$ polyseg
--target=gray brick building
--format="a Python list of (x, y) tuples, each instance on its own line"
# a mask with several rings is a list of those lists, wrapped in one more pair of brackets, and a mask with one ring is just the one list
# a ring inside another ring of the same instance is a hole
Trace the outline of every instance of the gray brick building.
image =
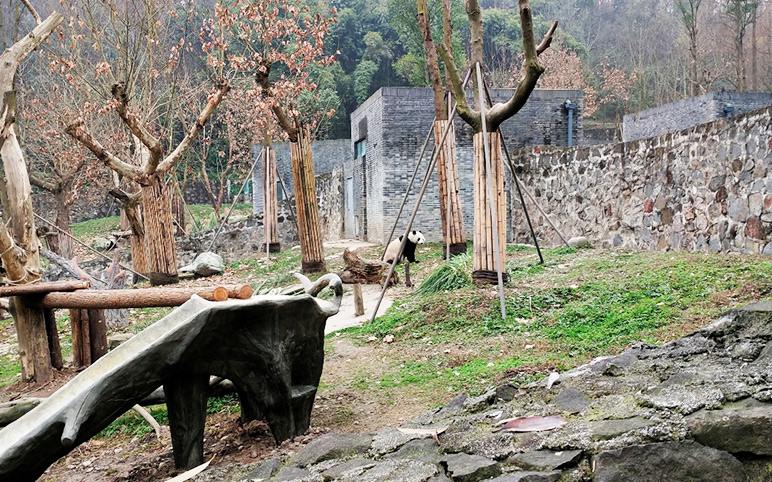
[(709, 93), (627, 115), (623, 119), (622, 140), (625, 142), (658, 136), (670, 132), (678, 131), (717, 120), (726, 117), (756, 110), (772, 105), (772, 93), (759, 93), (721, 91)]
[[(418, 155), (429, 130), (434, 116), (432, 93), (430, 88), (388, 87), (380, 89), (351, 114), (351, 139), (315, 142), (312, 146), (316, 175), (328, 172), (334, 164), (342, 163), (344, 172), (344, 235), (374, 242), (386, 243), (416, 164)], [(583, 135), (583, 92), (574, 90), (535, 90), (521, 111), (501, 126), (508, 148), (515, 149), (530, 145), (568, 146), (568, 111), (565, 106), (566, 99), (573, 104), (572, 140), (574, 145), (581, 144)], [(470, 240), (473, 231), (472, 131), (461, 119), (457, 119), (455, 124), (464, 226)], [(429, 241), (440, 241), (442, 234), (436, 171), (431, 176), (427, 190), (413, 226), (423, 231)], [(404, 229), (414, 206), (430, 158), (433, 140), (431, 140), (397, 228), (398, 233)], [(291, 184), (291, 172), (288, 144), (276, 144), (277, 164), (288, 189)], [(255, 212), (262, 212), (262, 169), (255, 169)], [(496, 102), (511, 97), (512, 89), (493, 89), (491, 94)], [(255, 146), (254, 155), (259, 154), (260, 146)]]
[[(434, 112), (431, 89), (425, 88), (391, 87), (380, 89), (351, 114), (352, 151), (357, 156), (344, 162), (346, 201), (346, 235), (360, 237), (369, 241), (386, 243), (427, 133), (431, 128)], [(521, 111), (500, 127), (510, 149), (533, 145), (549, 145), (566, 146), (568, 141), (568, 112), (563, 103), (568, 99), (574, 104), (572, 136), (574, 144), (581, 144), (583, 97), (582, 91), (556, 90), (535, 90)], [(473, 232), (472, 131), (460, 118), (455, 124), (464, 226), (470, 240)], [(433, 173), (413, 226), (423, 231), (429, 241), (440, 241), (442, 234), (436, 173)], [(403, 231), (415, 204), (422, 180), (429, 162), (433, 141), (431, 141), (397, 228), (397, 233)], [(495, 102), (511, 97), (512, 89), (494, 89), (491, 93)]]

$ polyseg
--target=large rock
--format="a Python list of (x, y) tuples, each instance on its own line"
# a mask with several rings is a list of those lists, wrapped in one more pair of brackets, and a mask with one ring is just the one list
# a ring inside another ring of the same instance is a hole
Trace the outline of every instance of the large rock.
[(637, 445), (600, 453), (595, 459), (594, 482), (659, 482), (668, 481), (713, 482), (746, 482), (746, 476), (742, 463), (729, 453), (706, 447), (695, 442), (685, 442), (659, 443), (644, 445)]
[(501, 475), (501, 469), (499, 464), (492, 460), (481, 456), (459, 453), (446, 455), (447, 470), (453, 481), (458, 482), (475, 482), (484, 480)]
[(372, 436), (365, 434), (326, 434), (305, 446), (292, 457), (291, 464), (303, 467), (316, 464), (323, 461), (348, 457), (365, 454), (368, 451), (373, 440)]
[(758, 455), (772, 455), (772, 404), (759, 402), (752, 399), (747, 399), (740, 402), (725, 406), (720, 410), (702, 410), (688, 417), (687, 423), (694, 439), (704, 445), (734, 453), (746, 452)]
[(225, 269), (225, 265), (222, 257), (212, 252), (204, 252), (199, 254), (191, 264), (183, 267), (179, 270), (181, 274), (193, 274), (204, 277), (222, 273)]
[(576, 463), (582, 454), (582, 450), (572, 450), (560, 451), (542, 450), (522, 453), (514, 455), (510, 460), (516, 465), (524, 469), (529, 470), (545, 471), (559, 469)]
[(569, 239), (567, 243), (570, 247), (577, 248), (593, 248), (593, 246), (589, 240), (589, 239), (583, 236), (576, 236), (578, 237), (573, 237)]

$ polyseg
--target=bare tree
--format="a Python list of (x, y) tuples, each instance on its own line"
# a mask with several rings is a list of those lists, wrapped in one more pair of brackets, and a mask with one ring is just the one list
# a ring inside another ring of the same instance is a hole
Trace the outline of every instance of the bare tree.
[[(534, 36), (532, 11), (528, 0), (518, 0), (524, 52), (524, 64), (521, 78), (512, 96), (505, 102), (491, 105), (486, 101), (480, 102), (481, 88), (477, 78), (473, 75), (476, 108), (472, 108), (467, 102), (458, 69), (450, 53), (448, 44), (441, 46), (440, 51), (456, 97), (458, 115), (474, 129), (474, 217), (475, 223), (474, 236), (473, 281), (480, 283), (496, 283), (498, 271), (505, 272), (506, 230), (503, 223), (506, 218), (506, 194), (504, 188), (504, 172), (501, 151), (501, 141), (498, 131), (500, 124), (514, 115), (523, 107), (544, 70), (538, 60), (538, 55), (549, 47), (558, 22), (552, 25), (538, 46)], [(482, 66), (483, 48), (482, 10), (477, 0), (466, 0), (466, 10), (471, 32), (471, 67)], [(490, 173), (486, 168), (485, 151), (490, 151)], [(486, 192), (486, 185), (492, 185), (492, 194)], [(485, 145), (485, 138), (489, 138), (489, 146)], [(493, 213), (486, 208), (491, 204)], [(498, 246), (499, 252), (494, 251), (494, 246)], [(498, 225), (494, 226), (494, 218)], [(501, 264), (497, 266), (497, 258)]]
[[(43, 21), (31, 5), (25, 4), (38, 23), (30, 33), (8, 48), (0, 56), (0, 155), (2, 159), (5, 178), (5, 187), (2, 202), (7, 222), (0, 222), (0, 258), (6, 274), (5, 282), (11, 284), (28, 284), (39, 280), (41, 276), (39, 247), (32, 208), (31, 187), (24, 157), (17, 135), (14, 78), (21, 63), (39, 46), (45, 41), (63, 20), (63, 15), (53, 13)], [(14, 317), (18, 339), (23, 380), (33, 380), (38, 383), (45, 383), (52, 379), (53, 374), (43, 311), (28, 307), (19, 296), (14, 298), (11, 308)]]
[(681, 21), (686, 31), (689, 41), (690, 69), (690, 81), (689, 96), (697, 96), (698, 88), (700, 84), (698, 65), (699, 65), (698, 52), (698, 27), (699, 9), (703, 0), (675, 0), (677, 8), (679, 9)]
[(745, 54), (745, 41), (748, 27), (755, 22), (756, 15), (757, 3), (746, 0), (727, 0), (725, 7), (725, 13), (730, 23), (732, 31), (734, 48), (735, 48), (736, 84), (738, 91), (747, 91), (747, 72)]
[[(121, 155), (92, 135), (85, 118), (79, 116), (65, 131), (91, 151), (100, 161), (125, 178), (139, 185), (140, 189), (124, 196), (125, 200), (141, 206), (140, 210), (145, 253), (134, 252), (135, 267), (148, 276), (153, 284), (177, 282), (177, 265), (170, 191), (167, 176), (181, 159), (230, 89), (230, 84), (219, 72), (212, 75), (213, 86), (204, 97), (200, 91), (184, 91), (182, 85), (202, 86), (202, 82), (180, 82), (179, 75), (182, 55), (192, 49), (184, 36), (177, 41), (175, 30), (180, 22), (188, 30), (188, 21), (178, 17), (193, 15), (195, 6), (189, 2), (185, 10), (172, 3), (152, 0), (142, 0), (124, 8), (118, 3), (84, 0), (73, 20), (74, 24), (83, 25), (82, 30), (74, 37), (71, 57), (62, 60), (63, 65), (86, 64), (91, 73), (79, 72), (80, 80), (101, 95), (110, 95), (107, 104), (101, 111), (115, 111), (124, 127), (129, 133), (134, 155)], [(192, 120), (183, 105), (192, 107), (197, 102), (205, 104)], [(148, 267), (143, 271), (135, 262), (144, 256)], [(133, 243), (133, 251), (142, 249), (141, 243)], [(98, 78), (101, 84), (93, 85), (92, 78)]]

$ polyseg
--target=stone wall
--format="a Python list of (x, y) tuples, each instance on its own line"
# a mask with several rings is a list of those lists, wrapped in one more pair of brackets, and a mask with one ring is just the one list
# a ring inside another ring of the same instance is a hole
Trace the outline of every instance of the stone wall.
[[(264, 239), (263, 216), (262, 212), (254, 215), (243, 221), (226, 225), (218, 237), (213, 250), (224, 258), (225, 263), (264, 253)], [(328, 173), (316, 176), (316, 183), (322, 236), (325, 241), (336, 240), (341, 237), (342, 221), (342, 166), (336, 166)], [(279, 201), (279, 226), (278, 230), (282, 251), (298, 244), (297, 226), (294, 217), (294, 200)], [(196, 233), (178, 239), (179, 265), (187, 265), (201, 252), (209, 246), (216, 230), (211, 230), (206, 232)]]
[[(526, 148), (515, 153), (519, 174), (529, 190), (566, 236), (584, 235), (596, 244), (640, 249), (759, 253), (772, 254), (772, 107), (649, 139), (609, 145), (563, 149), (551, 147)], [(510, 235), (515, 241), (531, 242), (519, 203), (512, 199), (510, 208), (514, 217)], [(529, 204), (541, 240), (556, 246), (560, 241), (540, 214)]]
[[(345, 177), (355, 183), (354, 192), (365, 194), (355, 207), (356, 215), (366, 227), (355, 234), (369, 241), (386, 243), (416, 164), (421, 148), (430, 129), (434, 111), (431, 90), (421, 88), (391, 87), (380, 89), (351, 115), (352, 137), (353, 142), (365, 140), (367, 145), (366, 155), (346, 164)], [(577, 106), (574, 115), (573, 137), (575, 143), (582, 143), (582, 125), (583, 97), (581, 91), (553, 90), (535, 90), (520, 112), (501, 126), (504, 137), (510, 149), (537, 144), (566, 145), (568, 116), (562, 102), (569, 99)], [(472, 131), (463, 121), (457, 120), (455, 124), (464, 226), (469, 237), (473, 233)], [(413, 226), (425, 233), (428, 241), (440, 241), (442, 236), (436, 175), (432, 173)], [(403, 232), (414, 206), (430, 157), (433, 140), (428, 148), (396, 231)], [(492, 94), (494, 101), (507, 99), (513, 91), (505, 89), (493, 89)], [(346, 229), (347, 235), (355, 230)]]
[[(315, 176), (331, 173), (334, 167), (342, 165), (345, 160), (353, 157), (351, 143), (349, 139), (325, 140), (312, 142), (312, 152)], [(290, 143), (275, 143), (273, 145), (276, 155), (276, 163), (278, 172), (282, 179), (290, 197), (294, 196), (294, 184), (292, 174)], [(263, 212), (263, 196), (264, 172), (262, 158), (254, 169), (252, 181), (253, 189), (253, 198), (254, 213)], [(254, 161), (259, 158), (262, 148), (261, 143), (252, 146), (252, 155)], [(284, 193), (279, 185), (278, 192), (279, 199), (284, 199)]]
[[(192, 181), (187, 183), (183, 189), (183, 196), (186, 203), (190, 205), (195, 205), (199, 204), (210, 205), (210, 200), (203, 182), (199, 181)], [(233, 202), (234, 198), (241, 188), (245, 179), (241, 179), (234, 181), (226, 181), (228, 184), (223, 194), (223, 204), (228, 204)], [(239, 198), (239, 203), (250, 202), (252, 198), (252, 184), (251, 179), (244, 188)], [(214, 195), (217, 196), (219, 191), (220, 185), (219, 181), (213, 180), (211, 184)]]
[[(120, 215), (120, 208), (113, 198), (107, 194), (103, 188), (83, 188), (90, 191), (88, 194), (79, 196), (73, 205), (70, 220), (71, 224), (93, 219)], [(34, 188), (33, 197), (33, 210), (48, 220), (55, 221), (55, 198), (47, 192)], [(210, 201), (203, 183), (199, 181), (192, 181), (187, 183), (183, 191), (185, 202), (190, 205), (197, 204), (209, 205)], [(230, 196), (226, 193), (223, 197), (223, 204), (233, 203), (233, 198), (241, 187), (242, 180), (232, 182), (231, 189), (234, 196)], [(239, 196), (239, 203), (250, 202), (251, 198), (251, 181), (245, 188), (244, 192)], [(219, 187), (219, 182), (213, 181), (213, 190), (216, 194)]]
[(722, 91), (709, 93), (624, 116), (622, 140), (626, 142), (660, 135), (713, 121), (728, 116), (727, 109), (731, 108), (733, 116), (772, 105), (772, 93), (747, 93)]

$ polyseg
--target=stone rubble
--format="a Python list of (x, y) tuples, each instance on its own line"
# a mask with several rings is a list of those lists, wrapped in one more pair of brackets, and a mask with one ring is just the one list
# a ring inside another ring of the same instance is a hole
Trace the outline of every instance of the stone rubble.
[[(637, 345), (619, 355), (600, 358), (561, 375), (549, 391), (544, 380), (522, 387), (504, 385), (472, 399), (459, 395), (443, 407), (426, 412), (404, 427), (440, 429), (450, 425), (436, 440), (423, 434), (405, 434), (391, 427), (374, 434), (327, 434), (286, 457), (269, 459), (237, 470), (215, 469), (199, 480), (325, 482), (330, 481), (505, 482), (728, 481), (760, 482), (772, 480), (772, 302), (763, 302), (728, 312), (710, 326), (663, 346)], [(499, 430), (498, 420), (529, 415), (563, 415), (569, 423), (552, 431), (513, 433)]]

